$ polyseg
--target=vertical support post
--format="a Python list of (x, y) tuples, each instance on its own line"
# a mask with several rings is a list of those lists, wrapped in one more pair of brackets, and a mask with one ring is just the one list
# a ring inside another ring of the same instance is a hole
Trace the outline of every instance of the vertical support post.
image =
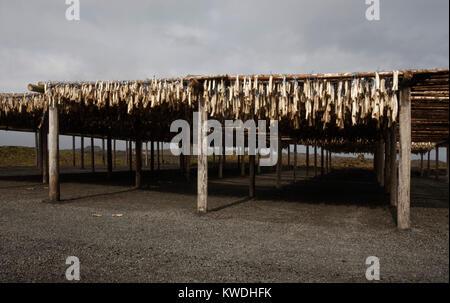
[(309, 156), (309, 145), (306, 145), (306, 176), (308, 179), (309, 175), (309, 168), (310, 164), (309, 161), (310, 163), (309, 159), (310, 161)]
[(157, 143), (157, 169), (159, 172), (160, 168), (160, 143), (159, 141), (155, 142)]
[(241, 157), (241, 176), (244, 177), (245, 177), (246, 171), (245, 153), (245, 148), (243, 148), (243, 155)]
[(43, 184), (47, 184), (48, 182), (48, 172), (49, 168), (48, 164), (48, 136), (47, 132), (48, 128), (48, 124), (47, 124), (48, 119), (46, 119), (47, 121), (44, 122), (40, 130), (40, 147), (41, 145), (40, 151), (42, 162), (41, 161), (41, 166), (42, 180)]
[(390, 135), (390, 169), (391, 173), (390, 184), (390, 203), (393, 207), (397, 205), (398, 191), (398, 179), (397, 152), (397, 141), (396, 124), (393, 124), (391, 128)]
[(240, 157), (239, 152), (240, 148), (238, 147), (236, 148), (237, 160), (237, 165), (239, 170), (241, 167), (241, 163), (240, 165), (241, 159), (241, 155)]
[(420, 154), (420, 176), (423, 176), (424, 172), (424, 155), (422, 151)]
[(141, 172), (142, 168), (142, 141), (139, 139), (137, 139), (135, 145), (135, 160), (136, 166), (135, 179), (135, 187), (137, 188), (141, 188), (142, 186), (142, 176)]
[(41, 135), (41, 131), (40, 128), (37, 132), (37, 137), (38, 141), (37, 145), (38, 145), (37, 155), (38, 163), (38, 167), (41, 171), (42, 173), (42, 165), (43, 161), (42, 156), (42, 142)]
[(145, 167), (147, 167), (148, 169), (149, 165), (149, 153), (148, 146), (148, 142), (146, 142), (146, 147), (145, 162)]
[(221, 135), (222, 137), (222, 146), (220, 146), (219, 164), (218, 171), (218, 178), (221, 179), (223, 178), (223, 168), (224, 164), (225, 148), (225, 141), (223, 137), (223, 135)]
[(397, 215), (398, 229), (410, 229), (410, 183), (411, 175), (410, 177), (411, 161), (411, 113), (410, 92), (410, 88), (403, 88), (400, 93), (400, 115), (399, 119), (400, 127), (400, 143), (399, 176), (399, 189), (398, 196)]
[(256, 161), (257, 171), (258, 172), (256, 173), (261, 174), (260, 158), (260, 154), (258, 149), (258, 154), (256, 159), (257, 163)]
[(379, 161), (378, 162), (379, 152), (379, 148), (378, 143), (376, 143), (375, 152), (374, 150), (373, 157), (373, 168), (376, 175), (378, 185), (380, 183), (379, 170), (378, 166), (377, 168)]
[(37, 131), (35, 131), (35, 164), (36, 168), (39, 168), (39, 135)]
[(205, 102), (204, 98), (201, 97), (199, 101), (198, 129), (198, 143), (199, 147), (198, 154), (198, 162), (197, 166), (198, 172), (197, 177), (198, 175), (197, 188), (198, 194), (197, 201), (197, 209), (198, 213), (206, 213), (207, 209), (208, 170), (207, 151), (207, 115)]
[(439, 176), (439, 148), (440, 147), (436, 146), (435, 151), (435, 179), (438, 180)]
[(155, 157), (154, 148), (154, 141), (150, 141), (150, 148), (151, 152), (150, 157), (150, 165), (151, 171), (154, 171), (155, 166), (154, 163), (155, 158), (154, 155)]
[(326, 172), (328, 175), (329, 171), (329, 151), (327, 150), (325, 150), (326, 156)]
[(391, 135), (389, 129), (386, 133), (385, 150), (385, 159), (383, 164), (385, 169), (384, 170), (384, 185), (385, 193), (389, 193), (390, 191), (391, 174), (390, 159), (390, 137)]
[(125, 154), (126, 158), (126, 162), (125, 160), (127, 167), (129, 164), (129, 144), (127, 139), (125, 142), (126, 152), (126, 156)]
[(432, 150), (428, 151), (427, 160), (427, 171), (426, 175), (429, 176), (431, 175), (431, 151)]
[(295, 140), (294, 149), (294, 157), (293, 174), (294, 182), (296, 182), (296, 176), (297, 160), (297, 143)]
[(317, 177), (317, 145), (315, 145), (314, 148), (314, 176)]
[(323, 178), (324, 172), (324, 149), (323, 147), (319, 148), (321, 149), (321, 175)]
[(59, 169), (59, 127), (58, 110), (58, 106), (55, 100), (51, 100), (55, 103), (54, 104), (50, 104), (49, 109), (49, 197), (50, 201), (59, 201), (60, 199)]
[(81, 136), (80, 141), (80, 154), (81, 162), (80, 160), (81, 164), (81, 169), (84, 169), (85, 168), (85, 164), (84, 159), (85, 161), (84, 155), (85, 157), (84, 152), (84, 136)]
[(112, 141), (111, 136), (108, 136), (107, 139), (107, 175), (109, 179), (112, 177), (113, 162), (112, 159)]
[(95, 138), (91, 137), (91, 170), (93, 174), (95, 171), (95, 156), (94, 152), (95, 154), (94, 147), (94, 139)]
[(447, 153), (446, 170), (446, 178), (448, 184), (449, 182), (449, 156), (450, 158), (449, 151), (449, 147), (448, 145), (446, 149)]
[(251, 198), (255, 197), (255, 155), (249, 155), (249, 197)]
[(75, 167), (76, 167), (76, 156), (75, 141), (75, 136), (72, 136), (72, 166)]
[(385, 154), (385, 147), (384, 142), (385, 141), (381, 140), (377, 143), (378, 145), (377, 150), (378, 154), (377, 157), (377, 172), (379, 180), (378, 180), (381, 187), (384, 187), (385, 183), (385, 179), (384, 176), (385, 176), (384, 172)]
[(281, 135), (279, 135), (278, 138), (278, 146), (277, 155), (276, 174), (276, 187), (277, 189), (281, 189), (281, 179), (282, 161), (282, 152), (281, 139)]
[(184, 175), (185, 171), (184, 156), (185, 155), (181, 154), (179, 156), (179, 166), (181, 173), (183, 173)]
[(331, 172), (333, 168), (332, 167), (332, 151), (329, 151), (329, 166), (330, 172)]
[(128, 147), (128, 159), (129, 171), (132, 172), (133, 168), (133, 159), (132, 161), (133, 155), (132, 140), (129, 140), (128, 143), (129, 144)]
[(190, 168), (191, 162), (191, 155), (185, 155), (184, 158), (184, 166), (186, 183), (187, 182), (189, 183), (191, 179), (190, 180), (190, 176), (191, 166)]
[(113, 163), (113, 167), (116, 168), (116, 139), (114, 139), (113, 148), (113, 160), (114, 158)]
[(290, 163), (290, 144), (288, 144), (287, 146), (287, 150), (288, 156), (287, 154), (288, 158), (287, 160), (288, 170), (292, 169), (291, 168)]
[(160, 142), (161, 144), (161, 167), (164, 163), (164, 141)]
[(104, 166), (106, 165), (105, 152), (105, 141), (103, 137), (102, 140), (102, 162)]

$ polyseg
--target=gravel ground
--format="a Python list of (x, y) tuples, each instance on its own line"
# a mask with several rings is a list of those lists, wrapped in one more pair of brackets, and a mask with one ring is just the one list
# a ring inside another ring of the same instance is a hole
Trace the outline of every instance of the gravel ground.
[[(63, 201), (57, 204), (45, 202), (48, 190), (39, 181), (36, 170), (27, 168), (0, 168), (0, 282), (65, 282), (66, 256), (78, 256), (81, 263), (81, 282), (365, 282), (366, 260), (367, 256), (377, 256), (380, 260), (382, 282), (449, 282), (449, 198), (447, 184), (442, 180), (412, 177), (412, 230), (399, 232), (396, 228), (393, 213), (382, 190), (376, 185), (371, 171), (354, 169), (334, 171), (325, 177), (306, 180), (300, 177), (294, 185), (292, 171), (283, 172), (283, 190), (276, 190), (274, 172), (257, 175), (257, 199), (246, 199), (248, 180), (228, 173), (223, 180), (214, 179), (216, 172), (210, 171), (208, 214), (200, 216), (196, 214), (196, 183), (186, 184), (177, 170), (168, 170), (155, 173), (145, 172), (145, 189), (133, 190), (129, 173), (125, 171), (116, 173), (113, 180), (106, 181), (103, 171), (94, 175), (67, 168), (62, 176), (61, 192)], [(302, 170), (297, 176), (305, 176)], [(124, 214), (116, 218), (112, 214)]]

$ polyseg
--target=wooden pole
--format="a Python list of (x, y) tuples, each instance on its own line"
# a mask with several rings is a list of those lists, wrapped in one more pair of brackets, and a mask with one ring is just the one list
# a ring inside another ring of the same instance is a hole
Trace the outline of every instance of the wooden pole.
[(182, 174), (186, 173), (185, 172), (184, 156), (185, 155), (181, 154), (179, 156), (179, 167)]
[(42, 165), (43, 161), (42, 154), (42, 133), (40, 128), (37, 132), (38, 136), (37, 134), (38, 144), (37, 142), (38, 148), (37, 153), (38, 163), (38, 167), (41, 171), (42, 174)]
[(36, 168), (39, 168), (40, 163), (39, 162), (39, 135), (37, 131), (35, 133), (35, 164)]
[(154, 145), (154, 141), (150, 141), (150, 151), (151, 149), (150, 158), (150, 165), (151, 171), (154, 171), (155, 166), (154, 164), (155, 156)]
[(191, 155), (185, 155), (184, 158), (185, 172), (185, 176), (186, 182), (190, 183), (190, 173), (191, 167), (190, 169), (191, 161)]
[(288, 170), (292, 169), (291, 168), (290, 163), (290, 144), (288, 144), (287, 149), (288, 158), (287, 162), (288, 160), (287, 166), (288, 164)]
[(450, 158), (449, 151), (449, 146), (446, 147), (447, 154), (447, 158), (446, 161), (447, 159), (446, 163), (447, 161), (446, 165), (447, 163), (446, 168), (446, 179), (448, 184), (449, 182), (449, 156)]
[(106, 166), (105, 151), (105, 141), (103, 137), (102, 140), (102, 160), (103, 166)]
[(277, 160), (276, 169), (276, 187), (277, 189), (281, 189), (281, 180), (282, 162), (282, 150), (281, 141), (281, 137), (279, 134), (278, 139)]
[(76, 156), (75, 141), (75, 136), (72, 136), (72, 163), (73, 167), (76, 167)]
[(294, 157), (293, 174), (294, 182), (296, 182), (296, 176), (297, 160), (297, 142), (295, 142), (294, 147)]
[(329, 151), (329, 165), (330, 173), (333, 169), (332, 164), (332, 153), (333, 152)]
[(258, 154), (256, 160), (257, 173), (260, 174), (261, 174), (260, 158), (260, 154), (258, 150)]
[(431, 174), (431, 151), (428, 151), (427, 160), (427, 176), (430, 176)]
[(114, 139), (114, 141), (113, 146), (114, 144), (113, 151), (113, 160), (114, 158), (113, 163), (113, 167), (116, 168), (116, 157), (117, 159), (116, 152), (116, 139)]
[(321, 176), (325, 175), (324, 174), (324, 148), (322, 147), (320, 148), (321, 152)]
[(314, 148), (314, 176), (317, 177), (317, 145), (315, 145)]
[(326, 156), (326, 172), (328, 175), (329, 171), (329, 151), (327, 150), (325, 150)]
[(385, 172), (384, 168), (385, 158), (385, 145), (382, 139), (378, 142), (379, 146), (378, 150), (379, 154), (377, 158), (378, 162), (377, 167), (379, 171), (379, 182), (381, 187), (384, 187), (385, 183)]
[(255, 155), (249, 155), (249, 197), (251, 198), (255, 197)]
[(95, 138), (91, 137), (91, 170), (93, 174), (95, 171), (95, 156), (94, 143), (94, 139)]
[(146, 146), (145, 161), (145, 167), (147, 167), (148, 169), (149, 165), (149, 153), (148, 146), (148, 142), (146, 142)]
[(112, 158), (112, 141), (111, 136), (108, 136), (107, 139), (107, 173), (109, 180), (112, 176), (113, 163)]
[(157, 169), (159, 172), (160, 168), (160, 143), (159, 141), (155, 142), (157, 143)]
[(49, 197), (50, 201), (59, 201), (60, 199), (59, 169), (59, 130), (58, 107), (55, 101), (55, 104), (49, 106)]
[(241, 157), (241, 176), (244, 177), (245, 177), (246, 173), (246, 169), (245, 154), (245, 149), (244, 147), (243, 154)]
[(129, 145), (128, 140), (125, 141), (126, 153), (126, 165), (129, 166)]
[(129, 171), (132, 172), (133, 168), (133, 162), (132, 158), (133, 155), (132, 140), (129, 140), (128, 143), (128, 159)]
[(308, 179), (309, 175), (309, 168), (310, 164), (309, 161), (310, 163), (309, 159), (310, 161), (309, 156), (309, 145), (306, 145), (306, 176)]
[(218, 172), (218, 178), (221, 179), (223, 178), (224, 157), (225, 155), (225, 142), (224, 131), (221, 135), (222, 137), (222, 144), (220, 147), (219, 163)]
[(40, 150), (42, 161), (41, 167), (42, 179), (43, 184), (47, 184), (48, 182), (48, 173), (49, 169), (48, 162), (48, 136), (47, 132), (48, 128), (48, 122), (47, 124), (48, 119), (45, 119), (45, 121), (42, 126), (40, 130), (40, 146), (41, 146)]
[(375, 152), (374, 150), (373, 159), (373, 169), (376, 175), (377, 182), (378, 184), (380, 183), (379, 168), (377, 167), (379, 162), (378, 160), (379, 154), (379, 147), (377, 143), (376, 142)]
[(393, 124), (391, 128), (390, 135), (390, 156), (390, 169), (391, 173), (390, 186), (390, 202), (392, 206), (396, 206), (397, 204), (398, 192), (398, 177), (397, 154), (397, 145), (396, 124)]
[(400, 93), (400, 115), (399, 119), (400, 127), (400, 143), (399, 176), (399, 186), (397, 212), (398, 229), (410, 229), (410, 183), (411, 175), (410, 177), (411, 159), (411, 104), (409, 99), (410, 95), (410, 88), (403, 88)]
[(161, 144), (161, 167), (164, 163), (164, 142), (160, 142)]
[(223, 178), (223, 170), (224, 162), (225, 148), (224, 150), (225, 143), (226, 142), (222, 141), (222, 146), (220, 148), (221, 150), (221, 154), (219, 156), (219, 161), (218, 174), (218, 178), (221, 179)]
[(436, 146), (435, 151), (435, 179), (438, 180), (439, 176), (439, 148), (440, 147)]
[(142, 141), (138, 139), (135, 144), (135, 155), (136, 171), (135, 187), (137, 188), (141, 188), (142, 186), (142, 176), (141, 172), (142, 168)]
[(240, 157), (238, 150), (241, 148), (236, 148), (237, 159), (237, 163), (238, 169), (241, 169), (241, 163), (240, 165), (241, 159), (241, 155)]
[(386, 140), (384, 145), (385, 149), (385, 157), (383, 165), (385, 169), (384, 172), (384, 185), (385, 193), (389, 193), (390, 191), (391, 174), (390, 159), (390, 133), (389, 129), (386, 133)]
[(420, 176), (423, 176), (424, 174), (424, 156), (423, 152), (421, 153), (420, 154)]
[(84, 152), (84, 136), (81, 136), (80, 141), (80, 151), (81, 165), (81, 169), (84, 169), (85, 168), (85, 164), (84, 159), (85, 161), (84, 155), (85, 157)]
[(198, 162), (197, 166), (198, 172), (198, 177), (197, 188), (198, 192), (197, 203), (197, 209), (198, 213), (206, 213), (207, 209), (208, 172), (207, 149), (207, 115), (206, 106), (204, 98), (200, 98), (199, 103), (198, 131), (198, 145), (199, 143)]

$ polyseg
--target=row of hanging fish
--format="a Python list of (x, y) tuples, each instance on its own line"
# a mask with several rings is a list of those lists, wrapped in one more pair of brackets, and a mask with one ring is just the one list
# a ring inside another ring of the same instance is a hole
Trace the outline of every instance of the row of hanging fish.
[(398, 88), (398, 72), (394, 72), (391, 78), (380, 78), (378, 74), (371, 78), (356, 78), (339, 81), (330, 81), (322, 79), (313, 79), (301, 81), (275, 81), (272, 76), (268, 81), (259, 81), (257, 76), (247, 77), (236, 77), (234, 81), (216, 80), (204, 80), (202, 90), (196, 89), (183, 79), (173, 81), (159, 80), (154, 78), (146, 83), (138, 82), (107, 82), (67, 84), (46, 84), (46, 94), (50, 100), (67, 100), (80, 103), (93, 104), (100, 108), (106, 105), (116, 106), (125, 102), (127, 106), (127, 111), (130, 115), (134, 110), (152, 108), (166, 104), (169, 110), (180, 110), (181, 106), (197, 107), (199, 99), (204, 98), (209, 116), (214, 118), (237, 119), (249, 118), (268, 119), (291, 119), (294, 123), (294, 127), (298, 128), (302, 121), (306, 121), (310, 126), (321, 124), (325, 127), (334, 120), (340, 128), (344, 128), (345, 121), (349, 121), (353, 125), (366, 123), (371, 120), (375, 120), (381, 123), (385, 118), (390, 125), (397, 120), (398, 110), (397, 92)]
[(30, 113), (39, 110), (45, 110), (47, 106), (44, 95), (35, 93), (30, 93), (26, 94), (0, 94), (0, 118), (2, 115), (7, 116), (11, 112), (23, 113), (24, 112)]

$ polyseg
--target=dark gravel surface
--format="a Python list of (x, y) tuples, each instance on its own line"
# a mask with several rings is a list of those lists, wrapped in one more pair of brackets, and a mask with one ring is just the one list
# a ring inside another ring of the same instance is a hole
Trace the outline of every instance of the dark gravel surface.
[[(381, 282), (449, 282), (449, 200), (447, 184), (442, 180), (414, 177), (412, 181), (412, 230), (399, 232), (396, 228), (393, 213), (382, 190), (376, 185), (371, 171), (357, 170), (338, 170), (322, 178), (292, 182), (292, 171), (284, 171), (284, 185), (281, 191), (274, 189), (275, 179), (272, 172), (257, 177), (257, 199), (246, 200), (248, 179), (228, 174), (224, 180), (213, 179), (216, 172), (212, 171), (209, 186), (208, 214), (201, 216), (196, 214), (196, 183), (186, 184), (177, 170), (155, 173), (145, 172), (145, 189), (133, 190), (129, 172), (117, 172), (112, 181), (106, 181), (104, 173), (91, 174), (66, 170), (62, 178), (62, 202), (55, 204), (46, 202), (47, 188), (39, 182), (39, 176), (19, 176), (38, 172), (32, 169), (6, 168), (0, 170), (0, 282), (65, 282), (66, 256), (78, 256), (81, 263), (81, 282), (365, 282), (366, 260), (367, 256), (377, 256), (381, 262)], [(116, 218), (112, 214), (124, 214)]]

